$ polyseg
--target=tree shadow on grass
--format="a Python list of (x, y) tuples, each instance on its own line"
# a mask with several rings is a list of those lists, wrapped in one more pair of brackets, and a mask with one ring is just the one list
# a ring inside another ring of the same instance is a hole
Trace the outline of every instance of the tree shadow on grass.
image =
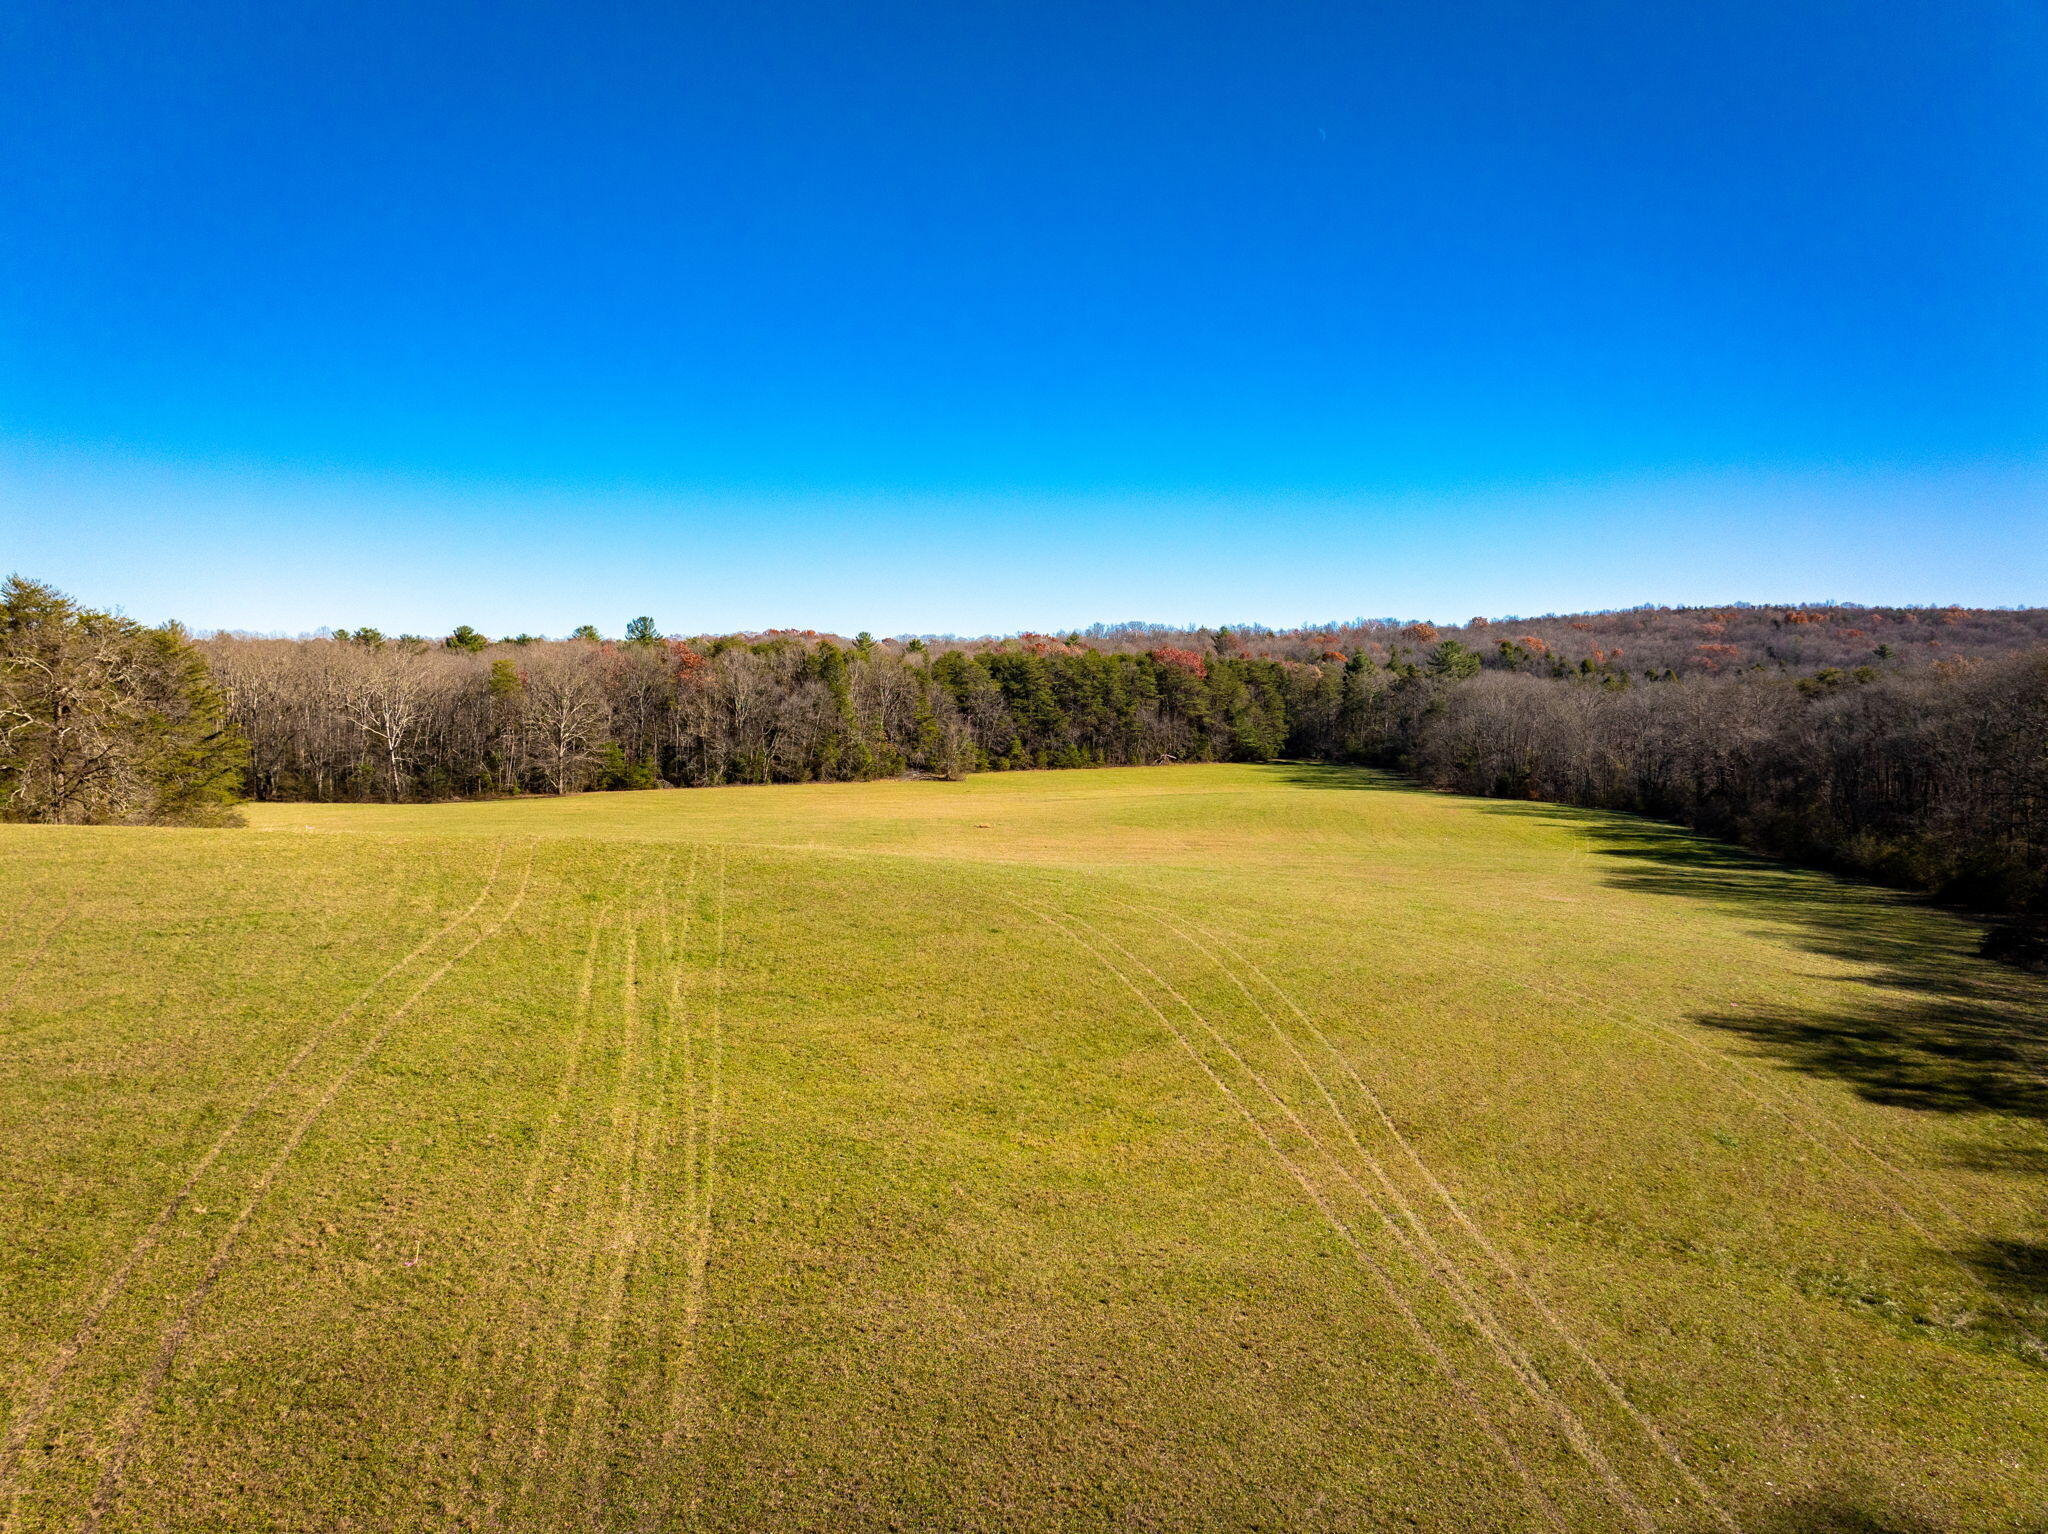
[[(2048, 976), (1980, 958), (1980, 927), (1907, 894), (1765, 858), (1670, 825), (1618, 813), (1550, 804), (1483, 801), (1482, 814), (1563, 824), (1582, 834), (1612, 866), (1608, 882), (1619, 887), (1736, 911), (1759, 922), (1772, 936), (1860, 968), (1839, 1005), (1827, 1008), (1760, 1007), (1694, 1019), (1701, 1024), (1748, 1037), (1795, 1069), (1846, 1081), (1872, 1101), (1930, 1112), (2002, 1114), (2048, 1124)], [(1308, 788), (1426, 794), (1434, 792), (1392, 773), (1366, 768), (1290, 762), (1276, 766), (1290, 784)], [(2013, 1150), (2007, 1170), (2048, 1172), (2048, 1143), (2037, 1150)]]
[[(1843, 1082), (1870, 1101), (1930, 1114), (1999, 1116), (2048, 1128), (2048, 976), (1983, 958), (1981, 926), (1905, 893), (1764, 858), (1670, 825), (1620, 813), (1541, 803), (1482, 801), (1482, 814), (1559, 824), (1576, 831), (1609, 866), (1609, 884), (1742, 915), (1772, 937), (1850, 966), (1830, 1004), (1803, 1006), (1756, 1005), (1692, 1017), (1696, 1025), (1739, 1036), (1790, 1069)], [(2048, 1303), (2048, 1240), (1987, 1239), (1952, 1254), (1972, 1265), (2001, 1298), (2034, 1309)], [(1396, 775), (1365, 768), (1282, 763), (1288, 782), (1310, 788), (1418, 793), (1432, 792)], [(2004, 1175), (2048, 1180), (2048, 1140), (1973, 1146), (1957, 1163)], [(1814, 1527), (1885, 1528), (1891, 1525), (1840, 1523)]]
[(1383, 769), (1302, 761), (1287, 761), (1269, 764), (1277, 776), (1290, 785), (1314, 789), (1387, 792), (1437, 796), (1439, 792), (1397, 773)]
[[(1691, 1022), (1744, 1039), (1792, 1070), (1843, 1082), (1870, 1101), (1930, 1114), (1997, 1116), (2048, 1127), (2048, 977), (1980, 958), (1981, 928), (1907, 894), (1774, 861), (1671, 827), (1625, 815), (1546, 805), (1495, 804), (1487, 813), (1549, 819), (1580, 831), (1610, 866), (1608, 882), (1616, 887), (1738, 912), (1775, 938), (1852, 966), (1828, 1004), (1754, 1006), (1695, 1015)], [(1985, 1240), (1958, 1252), (2002, 1298), (2033, 1309), (2048, 1301), (2048, 1241)], [(2048, 1178), (2048, 1141), (1987, 1146), (1966, 1153), (1966, 1164), (2010, 1176)]]
[[(1755, 918), (1770, 935), (1858, 968), (1837, 1004), (1825, 1008), (1758, 1006), (1694, 1019), (1699, 1023), (1749, 1038), (1796, 1070), (1846, 1081), (1869, 1100), (1927, 1112), (1999, 1114), (2048, 1124), (2048, 978), (1978, 957), (1982, 934), (1973, 923), (1898, 892), (1773, 861), (1660, 824), (1597, 811), (1502, 804), (1489, 812), (1563, 820), (1586, 834), (1600, 856), (1614, 860), (1608, 883), (1625, 889), (1704, 903)], [(2026, 1170), (2027, 1153), (2017, 1153), (2010, 1170)]]
[[(1744, 1519), (1743, 1527), (1751, 1534), (1939, 1534), (1950, 1525), (1886, 1505), (1883, 1497), (1868, 1497), (1849, 1492), (1824, 1491), (1797, 1496), (1774, 1510)], [(2045, 1526), (2032, 1523), (2016, 1527), (2013, 1534), (2031, 1534)]]

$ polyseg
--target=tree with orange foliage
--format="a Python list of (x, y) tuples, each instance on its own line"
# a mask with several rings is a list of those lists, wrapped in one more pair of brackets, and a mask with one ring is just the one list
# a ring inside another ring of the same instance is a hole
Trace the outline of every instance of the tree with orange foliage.
[(1152, 659), (1162, 665), (1182, 670), (1198, 678), (1206, 678), (1208, 671), (1206, 657), (1196, 651), (1173, 647), (1161, 647), (1148, 652)]

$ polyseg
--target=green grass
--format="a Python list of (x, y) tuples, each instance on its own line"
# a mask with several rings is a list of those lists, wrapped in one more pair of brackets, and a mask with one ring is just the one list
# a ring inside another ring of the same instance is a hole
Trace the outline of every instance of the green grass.
[(0, 1520), (7, 1530), (1819, 1530), (2036, 1528), (2048, 1506), (2045, 984), (1974, 960), (1968, 926), (1883, 891), (1778, 867), (1626, 817), (1416, 793), (1365, 773), (1281, 766), (1164, 768), (417, 807), (257, 805), (239, 832), (0, 827)]

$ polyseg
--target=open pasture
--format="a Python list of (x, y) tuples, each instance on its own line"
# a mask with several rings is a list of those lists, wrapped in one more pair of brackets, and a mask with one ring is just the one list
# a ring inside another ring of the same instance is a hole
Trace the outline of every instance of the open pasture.
[(1437, 796), (1338, 768), (1202, 766), (423, 806), (257, 805), (236, 832), (0, 827), (0, 1528), (28, 1531), (343, 1530), (2012, 1530), (2048, 1527), (2048, 1264), (2043, 1251), (2048, 983), (1974, 959), (1974, 929), (1887, 892), (1780, 867), (1622, 816)]

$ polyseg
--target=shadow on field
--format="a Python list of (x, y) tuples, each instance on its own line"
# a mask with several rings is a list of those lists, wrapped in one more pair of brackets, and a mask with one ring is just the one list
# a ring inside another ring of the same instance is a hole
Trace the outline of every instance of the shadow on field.
[[(1828, 1006), (1759, 1005), (1693, 1017), (1700, 1025), (1740, 1036), (1792, 1069), (1845, 1082), (1870, 1101), (1935, 1114), (1998, 1114), (2048, 1124), (2048, 977), (1978, 957), (1981, 934), (1972, 923), (1900, 893), (1764, 859), (1674, 828), (1624, 815), (1554, 806), (1496, 804), (1487, 813), (1548, 819), (1577, 828), (1611, 864), (1609, 882), (1621, 888), (1734, 909), (1777, 938), (1858, 967), (1858, 976), (1843, 979)], [(2048, 1242), (1986, 1241), (1957, 1253), (2008, 1299), (2037, 1303), (2048, 1298)], [(1973, 1152), (1972, 1166), (2019, 1176), (2048, 1177), (2048, 1146), (2015, 1146)]]
[[(1566, 806), (1492, 801), (1482, 813), (1565, 824), (1587, 836), (1599, 856), (1614, 860), (1609, 882), (1620, 888), (1735, 908), (1781, 939), (1864, 969), (1860, 980), (1845, 982), (1841, 1003), (1828, 1009), (1760, 1007), (1694, 1019), (1701, 1024), (1745, 1036), (1798, 1070), (1845, 1080), (1871, 1100), (1933, 1113), (1993, 1112), (2048, 1122), (2048, 977), (1978, 957), (1982, 934), (1970, 922), (1894, 891), (1769, 860), (1683, 830), (1629, 815)], [(1282, 769), (1290, 783), (1310, 788), (1427, 794), (1432, 791), (1391, 774), (1362, 768), (1288, 762)], [(2048, 1149), (2007, 1151), (1999, 1170), (2048, 1175)]]
[[(1911, 1513), (1885, 1509), (1864, 1498), (1843, 1494), (1824, 1492), (1798, 1497), (1770, 1513), (1746, 1519), (1743, 1527), (1752, 1534), (1935, 1534), (1945, 1526)], [(2027, 1534), (2041, 1525), (2025, 1525), (2014, 1534)]]
[(1391, 771), (1373, 768), (1300, 761), (1272, 764), (1282, 780), (1292, 785), (1310, 789), (1389, 792), (1442, 797), (1438, 792)]
[[(1758, 920), (1772, 935), (1862, 969), (1861, 978), (1845, 981), (1839, 1003), (1827, 1008), (1757, 1007), (1694, 1019), (1702, 1024), (1745, 1036), (1797, 1069), (1846, 1081), (1873, 1102), (1939, 1113), (1991, 1112), (2048, 1122), (2048, 978), (1979, 958), (1980, 933), (1968, 922), (1890, 890), (1780, 864), (1671, 828), (1619, 815), (1502, 806), (1496, 813), (1553, 815), (1586, 831), (1601, 856), (1616, 860), (1609, 882), (1626, 889), (1732, 907)], [(2005, 1171), (2048, 1171), (2048, 1154), (2019, 1152)]]

